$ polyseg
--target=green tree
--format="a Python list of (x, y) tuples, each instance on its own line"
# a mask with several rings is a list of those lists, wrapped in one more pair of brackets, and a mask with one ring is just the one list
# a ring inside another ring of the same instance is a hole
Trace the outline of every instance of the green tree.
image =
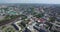
[(28, 17), (25, 15), (20, 15), (22, 18), (22, 20), (24, 20)]
[(55, 22), (56, 18), (57, 17), (49, 17), (49, 21), (51, 22)]
[(34, 17), (40, 18), (44, 16), (43, 14), (38, 14), (34, 15)]

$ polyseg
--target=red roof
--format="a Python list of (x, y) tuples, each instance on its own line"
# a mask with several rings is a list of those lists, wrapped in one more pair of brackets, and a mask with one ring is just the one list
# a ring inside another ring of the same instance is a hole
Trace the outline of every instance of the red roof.
[(42, 18), (41, 18), (37, 20), (39, 21), (37, 22), (41, 21), (39, 22), (44, 22), (46, 20)]

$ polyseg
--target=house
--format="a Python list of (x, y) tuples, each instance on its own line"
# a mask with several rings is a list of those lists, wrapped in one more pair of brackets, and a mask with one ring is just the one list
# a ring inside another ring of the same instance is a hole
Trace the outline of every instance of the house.
[(44, 18), (40, 18), (39, 20), (38, 18), (38, 22), (42, 22), (41, 23), (45, 22), (45, 19)]
[(15, 11), (10, 11), (12, 10), (5, 12), (9, 15), (20, 15)]
[(42, 29), (38, 26), (33, 26), (33, 28), (40, 32), (48, 32), (46, 30)]
[(5, 15), (6, 14), (4, 9), (0, 9), (0, 15)]
[(22, 32), (32, 32), (27, 28), (24, 28), (26, 29)]
[(13, 26), (14, 26), (16, 30), (21, 30), (21, 27), (17, 24), (21, 22), (21, 21), (22, 20), (18, 21), (14, 23), (13, 22)]

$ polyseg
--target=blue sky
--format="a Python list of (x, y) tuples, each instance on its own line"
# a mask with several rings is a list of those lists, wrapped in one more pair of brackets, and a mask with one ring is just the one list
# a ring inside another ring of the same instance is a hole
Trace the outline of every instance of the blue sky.
[(0, 0), (0, 3), (40, 3), (51, 4), (60, 4), (60, 0)]

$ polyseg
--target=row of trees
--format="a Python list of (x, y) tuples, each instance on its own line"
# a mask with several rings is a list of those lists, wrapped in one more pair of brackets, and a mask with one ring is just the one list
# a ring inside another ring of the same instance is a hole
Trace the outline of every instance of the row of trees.
[(7, 27), (9, 28), (4, 29), (4, 32), (15, 32), (15, 30), (11, 27)]
[(8, 21), (12, 19), (16, 19), (16, 18), (21, 16), (19, 15), (15, 15), (9, 16), (11, 15), (7, 15), (3, 18), (5, 19), (0, 20), (0, 23), (3, 23), (4, 21)]

